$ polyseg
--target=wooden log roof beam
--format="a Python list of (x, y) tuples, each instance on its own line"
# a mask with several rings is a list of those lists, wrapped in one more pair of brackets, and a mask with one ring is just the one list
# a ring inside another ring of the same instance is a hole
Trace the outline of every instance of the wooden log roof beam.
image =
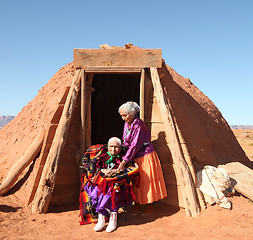
[(88, 71), (92, 71), (92, 67), (94, 71), (106, 71), (110, 72), (114, 71), (119, 72), (130, 71), (128, 72), (136, 71), (140, 72), (142, 68), (148, 68), (152, 67), (161, 68), (162, 64), (162, 49), (73, 49), (74, 60), (74, 64), (75, 68), (82, 68)]

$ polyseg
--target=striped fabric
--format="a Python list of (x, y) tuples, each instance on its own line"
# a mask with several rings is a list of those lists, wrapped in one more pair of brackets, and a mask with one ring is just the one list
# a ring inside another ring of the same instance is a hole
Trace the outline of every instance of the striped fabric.
[[(80, 216), (81, 218), (80, 225), (89, 224), (97, 221), (97, 214), (94, 209), (92, 205), (92, 200), (89, 196), (84, 189), (85, 184), (92, 184), (93, 186), (97, 186), (103, 191), (108, 191), (112, 192), (113, 197), (115, 195), (115, 191), (121, 189), (119, 186), (123, 184), (126, 191), (121, 194), (123, 196), (127, 194), (131, 197), (128, 199), (136, 199), (132, 189), (133, 181), (132, 183), (133, 177), (136, 181), (139, 169), (137, 164), (130, 164), (127, 169), (123, 171), (119, 171), (110, 176), (106, 177), (104, 175), (99, 169), (95, 169), (95, 163), (99, 158), (96, 159), (95, 156), (101, 151), (107, 149), (106, 145), (98, 144), (90, 147), (86, 152), (82, 160), (82, 165), (81, 167), (85, 170), (82, 176), (81, 182), (81, 186), (79, 202)], [(112, 198), (113, 205), (117, 204), (116, 198)]]

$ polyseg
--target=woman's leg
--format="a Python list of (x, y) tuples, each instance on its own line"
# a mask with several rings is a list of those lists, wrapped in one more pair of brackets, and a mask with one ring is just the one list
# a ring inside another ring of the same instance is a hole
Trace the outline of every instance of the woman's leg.
[(134, 216), (138, 215), (141, 211), (141, 205), (137, 202), (135, 202), (135, 204), (131, 206), (129, 206), (127, 207), (128, 211), (127, 211), (129, 215)]
[(105, 226), (105, 215), (104, 215), (100, 213), (98, 213), (98, 221), (95, 227), (94, 226), (94, 231), (101, 231)]
[(142, 209), (141, 214), (143, 216), (147, 216), (153, 213), (154, 207), (153, 208), (153, 203), (148, 203), (150, 204), (143, 204), (141, 205)]
[(117, 211), (115, 212), (111, 212), (110, 215), (109, 223), (106, 229), (106, 232), (112, 232), (116, 230), (117, 226)]

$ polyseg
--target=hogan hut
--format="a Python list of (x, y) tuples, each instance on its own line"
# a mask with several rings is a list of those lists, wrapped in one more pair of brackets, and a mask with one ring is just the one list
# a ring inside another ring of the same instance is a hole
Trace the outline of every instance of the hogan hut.
[(106, 143), (111, 136), (122, 136), (123, 122), (117, 112), (119, 106), (126, 101), (133, 100), (140, 104), (141, 108), (140, 116), (149, 127), (154, 145), (161, 161), (168, 193), (168, 197), (162, 201), (168, 204), (185, 208), (188, 216), (196, 217), (204, 203), (201, 194), (196, 187), (196, 172), (202, 169), (206, 165), (218, 166), (238, 162), (252, 169), (252, 164), (246, 156), (236, 139), (228, 124), (212, 101), (206, 96), (187, 78), (182, 77), (164, 62), (161, 49), (142, 49), (135, 47), (131, 43), (121, 47), (110, 47), (104, 44), (98, 49), (74, 49), (74, 60), (59, 70), (52, 78), (14, 119), (0, 131), (0, 192), (6, 200), (10, 199), (20, 206), (31, 206), (32, 212), (45, 212), (56, 206), (78, 206), (79, 192), (80, 188), (79, 165), (83, 153), (90, 145), (98, 143)]

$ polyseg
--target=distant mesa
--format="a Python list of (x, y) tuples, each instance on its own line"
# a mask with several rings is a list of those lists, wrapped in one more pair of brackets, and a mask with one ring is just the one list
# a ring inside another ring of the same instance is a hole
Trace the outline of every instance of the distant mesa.
[(14, 119), (15, 116), (10, 116), (0, 115), (0, 130), (2, 128), (7, 124), (13, 119)]
[[(0, 129), (1, 129), (13, 119), (14, 119), (15, 116), (12, 116), (0, 115)], [(253, 125), (230, 125), (231, 129), (253, 129)]]
[(253, 125), (231, 125), (229, 126), (233, 129), (253, 129)]

